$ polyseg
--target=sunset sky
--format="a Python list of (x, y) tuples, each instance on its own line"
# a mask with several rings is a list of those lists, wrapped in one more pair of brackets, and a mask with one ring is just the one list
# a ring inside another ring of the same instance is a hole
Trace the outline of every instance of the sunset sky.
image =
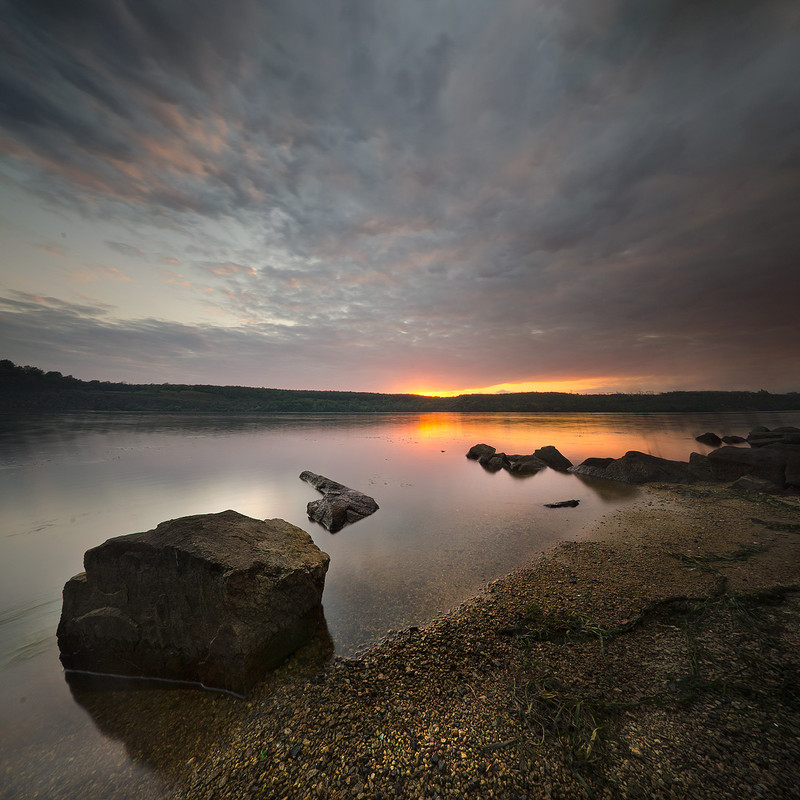
[(0, 0), (0, 357), (88, 379), (436, 393), (549, 389), (588, 392), (700, 389), (800, 390), (800, 4), (793, 0), (151, 0)]

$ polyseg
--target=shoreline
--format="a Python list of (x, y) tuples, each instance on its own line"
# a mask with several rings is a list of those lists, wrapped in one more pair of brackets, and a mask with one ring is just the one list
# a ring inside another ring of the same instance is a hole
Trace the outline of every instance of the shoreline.
[(800, 502), (797, 497), (735, 494), (723, 486), (647, 486), (637, 501), (596, 521), (575, 541), (562, 542), (533, 562), (489, 584), (485, 591), (422, 628), (404, 630), (351, 659), (335, 659), (321, 669), (312, 648), (255, 690), (231, 729), (220, 733), (215, 747), (179, 766), (173, 800), (208, 798), (423, 798), (432, 797), (557, 798), (800, 797)]

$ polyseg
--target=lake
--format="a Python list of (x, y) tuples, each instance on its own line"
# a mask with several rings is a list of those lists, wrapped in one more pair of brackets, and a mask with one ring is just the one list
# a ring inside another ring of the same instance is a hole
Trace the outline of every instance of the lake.
[[(323, 599), (327, 631), (320, 652), (350, 657), (397, 629), (423, 624), (478, 592), (490, 581), (527, 562), (559, 542), (576, 537), (582, 527), (637, 497), (638, 488), (547, 471), (523, 478), (486, 471), (464, 456), (471, 445), (484, 441), (507, 453), (525, 453), (552, 444), (575, 464), (590, 456), (619, 456), (632, 449), (681, 460), (710, 449), (693, 441), (703, 431), (745, 435), (752, 426), (800, 425), (800, 412), (737, 414), (294, 414), (250, 416), (101, 414), (50, 415), (0, 419), (0, 505), (3, 523), (0, 541), (0, 798), (161, 798), (173, 769), (198, 754), (218, 730), (233, 722), (247, 703), (226, 695), (160, 684), (136, 687), (68, 679), (60, 665), (55, 637), (64, 582), (82, 570), (83, 552), (110, 537), (150, 529), (168, 518), (233, 509), (256, 518), (280, 517), (307, 530), (331, 559)], [(381, 510), (334, 535), (306, 519), (305, 506), (321, 495), (297, 477), (303, 469), (315, 472), (375, 497)], [(580, 499), (577, 509), (546, 509), (544, 503)]]

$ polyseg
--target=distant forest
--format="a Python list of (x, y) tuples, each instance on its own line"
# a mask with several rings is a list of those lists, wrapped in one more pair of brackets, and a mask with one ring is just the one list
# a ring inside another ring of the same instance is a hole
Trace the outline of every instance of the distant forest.
[(577, 394), (554, 392), (539, 392), (461, 395), (453, 398), (427, 397), (418, 395), (336, 391), (289, 390), (231, 386), (165, 384), (134, 384), (82, 380), (30, 366), (20, 366), (3, 359), (0, 363), (0, 412), (56, 412), (69, 411), (273, 413), (280, 412), (696, 412), (800, 410), (800, 393), (773, 394), (766, 391), (679, 391), (656, 394)]

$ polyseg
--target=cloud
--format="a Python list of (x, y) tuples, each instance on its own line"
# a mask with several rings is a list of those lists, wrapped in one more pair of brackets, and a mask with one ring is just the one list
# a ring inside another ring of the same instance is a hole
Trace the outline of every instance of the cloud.
[(111, 249), (121, 254), (129, 257), (138, 258), (147, 257), (143, 249), (123, 242), (106, 241), (105, 244)]
[[(10, 56), (0, 64), (0, 160), (14, 178), (59, 213), (119, 226), (106, 245), (124, 256), (164, 265), (163, 279), (197, 297), (198, 331), (210, 312), (233, 320), (255, 354), (266, 340), (288, 383), (299, 379), (291, 358), (303, 364), (306, 386), (329, 380), (381, 389), (411, 373), (468, 386), (598, 375), (659, 382), (755, 380), (785, 385), (787, 371), (762, 363), (768, 351), (785, 366), (797, 364), (793, 301), (800, 289), (797, 266), (800, 201), (800, 17), (789, 0), (725, 0), (681, 5), (668, 0), (599, 0), (582, 9), (554, 0), (535, 3), (440, 0), (428, 3), (275, 1), (187, 2), (52, 3), (3, 1), (0, 34)], [(117, 342), (132, 341), (140, 323), (117, 319)]]

